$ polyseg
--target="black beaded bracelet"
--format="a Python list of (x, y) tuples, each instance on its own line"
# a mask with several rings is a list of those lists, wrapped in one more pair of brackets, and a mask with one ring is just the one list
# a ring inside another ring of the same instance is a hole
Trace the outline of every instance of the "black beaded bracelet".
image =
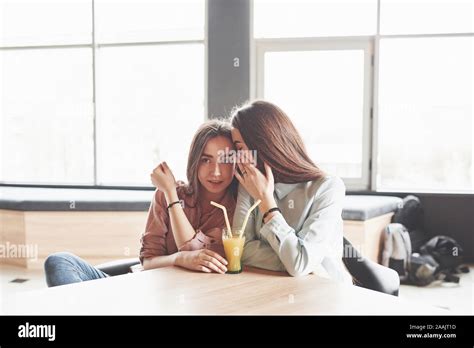
[(173, 202), (168, 205), (167, 209), (169, 210), (172, 206), (176, 204), (181, 203), (181, 201), (179, 200), (174, 202)]
[(279, 211), (281, 214), (281, 210), (277, 207), (275, 207), (270, 209), (263, 215), (262, 222), (265, 223), (265, 218), (271, 213), (275, 211)]

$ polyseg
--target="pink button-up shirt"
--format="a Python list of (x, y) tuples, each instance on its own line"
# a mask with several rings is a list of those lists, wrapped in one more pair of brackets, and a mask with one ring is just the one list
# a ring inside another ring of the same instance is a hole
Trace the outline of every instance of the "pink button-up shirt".
[[(174, 237), (170, 222), (170, 218), (165, 197), (162, 191), (156, 190), (155, 194), (150, 206), (145, 230), (141, 238), (140, 260), (142, 264), (145, 258), (172, 254), (178, 251), (182, 251), (204, 249), (209, 249), (216, 252), (225, 257), (222, 241), (222, 229), (226, 227), (225, 220), (222, 210), (213, 206), (208, 213), (202, 214), (201, 209), (198, 203), (194, 204), (194, 197), (185, 194), (185, 186), (181, 185), (177, 187), (178, 198), (184, 202), (184, 212), (196, 232), (195, 236), (187, 242), (178, 250)], [(232, 221), (235, 208), (235, 200), (230, 189), (219, 203), (227, 207), (229, 220)]]

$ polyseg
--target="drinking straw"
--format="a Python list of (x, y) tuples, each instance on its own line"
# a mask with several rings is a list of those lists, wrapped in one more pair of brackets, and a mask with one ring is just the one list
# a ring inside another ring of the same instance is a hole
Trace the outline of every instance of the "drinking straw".
[(254, 204), (248, 211), (245, 217), (241, 230), (239, 234), (239, 238), (241, 238), (244, 231), (250, 215), (253, 210), (261, 203), (261, 200), (257, 200)]
[(226, 207), (217, 203), (213, 201), (211, 201), (210, 204), (219, 208), (223, 210), (224, 215), (226, 224), (228, 229), (228, 232), (232, 238), (232, 232), (228, 218)]

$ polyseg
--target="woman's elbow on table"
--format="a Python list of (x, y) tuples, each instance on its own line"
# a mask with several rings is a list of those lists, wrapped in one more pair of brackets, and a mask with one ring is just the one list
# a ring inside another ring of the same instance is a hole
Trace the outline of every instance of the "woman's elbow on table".
[(311, 273), (312, 271), (309, 267), (305, 266), (307, 267), (285, 267), (287, 268), (287, 272), (293, 277), (298, 277), (305, 276)]
[(142, 265), (144, 270), (148, 270), (154, 268), (151, 265), (151, 258), (145, 258), (143, 261)]
[(310, 262), (307, 253), (303, 247), (297, 255), (287, 255), (282, 261), (288, 273), (293, 277), (297, 277), (304, 276), (309, 274), (313, 271), (310, 266)]

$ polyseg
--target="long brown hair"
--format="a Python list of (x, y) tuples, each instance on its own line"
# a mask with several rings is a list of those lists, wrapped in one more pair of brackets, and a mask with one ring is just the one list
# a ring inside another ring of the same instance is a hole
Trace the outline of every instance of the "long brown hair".
[[(198, 168), (203, 151), (208, 141), (216, 137), (221, 136), (228, 138), (232, 144), (231, 128), (230, 124), (226, 121), (214, 119), (203, 123), (196, 132), (191, 143), (188, 158), (186, 176), (187, 174), (188, 183), (185, 192), (188, 196), (193, 196), (193, 201), (192, 205), (194, 205), (198, 202), (199, 188), (200, 185), (198, 177)], [(235, 199), (237, 195), (238, 182), (234, 176), (232, 183), (228, 188), (231, 192)]]
[(269, 102), (257, 100), (235, 109), (232, 114), (231, 125), (239, 130), (244, 141), (250, 150), (257, 150), (257, 168), (265, 174), (263, 162), (266, 162), (272, 169), (275, 180), (275, 182), (290, 183), (295, 183), (311, 181), (319, 179), (325, 175), (315, 164), (308, 155), (302, 139), (299, 133), (285, 112), (275, 105)]

